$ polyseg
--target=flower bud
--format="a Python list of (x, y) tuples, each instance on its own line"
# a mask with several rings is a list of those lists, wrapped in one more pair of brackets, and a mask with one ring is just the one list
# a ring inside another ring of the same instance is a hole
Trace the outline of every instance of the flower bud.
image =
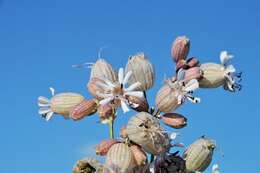
[(183, 157), (186, 162), (186, 167), (187, 171), (192, 172), (204, 172), (204, 170), (208, 167), (212, 160), (213, 153), (215, 148), (216, 147), (214, 142), (212, 140), (203, 138), (200, 138), (190, 145), (183, 155)]
[(140, 166), (145, 165), (147, 161), (147, 157), (146, 154), (139, 146), (135, 145), (131, 145), (130, 148), (134, 157), (134, 158), (136, 165)]
[(100, 143), (97, 145), (95, 149), (96, 149), (96, 154), (98, 155), (105, 156), (109, 150), (114, 144), (119, 143), (119, 141), (112, 139), (108, 139), (110, 140), (104, 140)]
[[(132, 105), (131, 107), (135, 110), (139, 112), (147, 112), (149, 108), (149, 106), (147, 101), (143, 96), (143, 98), (132, 96), (127, 96), (127, 99), (130, 105)], [(135, 106), (136, 105), (138, 106)]]
[(178, 62), (180, 60), (184, 60), (186, 59), (189, 52), (190, 46), (190, 40), (185, 36), (179, 36), (181, 37), (177, 37), (172, 46), (171, 50), (171, 54), (175, 62)]
[(132, 73), (132, 74), (128, 82), (129, 85), (133, 84), (137, 82), (139, 82), (142, 84), (135, 90), (139, 90), (143, 91), (148, 89), (152, 87), (154, 83), (155, 79), (155, 72), (153, 66), (149, 61), (144, 54), (145, 53), (140, 53), (130, 57), (126, 66), (125, 70), (125, 74), (127, 74), (130, 70)]
[(201, 88), (215, 88), (221, 86), (225, 83), (225, 70), (223, 66), (219, 64), (211, 63), (205, 63), (200, 66), (200, 70), (201, 69), (203, 73), (203, 77), (200, 81), (199, 79), (199, 84)]
[(193, 67), (185, 71), (184, 82), (187, 83), (191, 80), (193, 79), (197, 79), (198, 80), (202, 78), (203, 74), (202, 73), (202, 69), (201, 71), (200, 67)]
[(73, 169), (73, 173), (91, 173), (93, 172), (98, 173), (102, 173), (102, 167), (101, 165), (96, 159), (92, 158), (86, 158), (78, 161), (77, 162)]
[(123, 138), (127, 138), (126, 126), (123, 126), (120, 130), (120, 137)]
[(167, 113), (165, 114), (160, 117), (164, 124), (165, 124), (173, 128), (179, 129), (185, 127), (187, 124), (187, 118), (180, 114), (174, 113)]
[(194, 67), (199, 66), (199, 60), (197, 58), (193, 57), (189, 59), (188, 59), (186, 63), (189, 68), (190, 68)]
[(79, 120), (85, 117), (86, 116), (92, 115), (92, 114), (96, 113), (97, 109), (97, 104), (95, 100), (93, 99), (91, 100), (85, 100), (81, 102), (81, 103), (77, 105), (72, 109), (70, 113), (70, 117), (74, 120)]
[(175, 90), (168, 85), (169, 84), (164, 84), (161, 88), (157, 93), (156, 98), (156, 104), (158, 109), (162, 112), (171, 112), (177, 109), (180, 105), (178, 101), (178, 94), (175, 93), (179, 91), (177, 90)]
[(103, 98), (100, 98), (97, 93), (104, 93), (105, 89), (106, 88), (104, 88), (99, 84), (104, 84), (105, 82), (101, 79), (94, 77), (92, 78), (91, 78), (87, 85), (87, 88), (91, 95), (99, 100)]
[(118, 169), (119, 169), (121, 173), (129, 171), (132, 169), (136, 166), (135, 163), (133, 155), (130, 148), (127, 144), (123, 143), (116, 143), (118, 144), (114, 144), (109, 150), (107, 154), (106, 161), (105, 160), (105, 165), (110, 166), (114, 166)]
[(91, 70), (90, 79), (95, 78), (103, 79), (107, 79), (112, 82), (118, 81), (117, 80), (117, 74), (110, 64), (103, 59), (98, 59), (93, 65), (91, 68)]
[(181, 69), (188, 69), (188, 67), (186, 63), (186, 61), (181, 59), (182, 60), (179, 60), (176, 64), (176, 72), (177, 72)]
[(105, 105), (100, 105), (98, 108), (98, 112), (100, 119), (102, 123), (107, 123), (111, 118), (114, 119), (115, 117), (115, 107), (114, 109), (111, 105), (107, 104)]

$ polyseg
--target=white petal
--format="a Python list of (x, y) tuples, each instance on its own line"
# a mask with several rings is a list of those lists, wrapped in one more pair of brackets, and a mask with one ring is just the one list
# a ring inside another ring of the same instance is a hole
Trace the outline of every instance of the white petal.
[(51, 92), (52, 97), (53, 96), (55, 95), (55, 89), (52, 87), (49, 88)]
[(128, 81), (132, 74), (132, 71), (128, 71), (130, 72), (127, 72), (125, 76), (123, 81), (123, 85), (125, 85), (129, 82)]
[(118, 74), (118, 82), (121, 84), (123, 84), (124, 78), (124, 72), (123, 68), (120, 68)]
[(126, 87), (125, 91), (132, 91), (139, 87), (140, 85), (141, 87), (141, 83), (139, 82), (137, 82), (131, 85), (127, 88)]
[(184, 89), (186, 92), (197, 90), (195, 89), (199, 88), (199, 84), (197, 80), (195, 79), (190, 80), (185, 86)]
[(225, 71), (228, 73), (234, 73), (236, 70), (233, 65), (229, 65), (227, 66)]
[(126, 103), (122, 100), (121, 101), (121, 106), (124, 113), (128, 112), (129, 111), (130, 111)]
[(219, 166), (216, 164), (215, 163), (212, 167), (212, 173), (219, 173)]
[(220, 54), (220, 60), (222, 65), (223, 63), (223, 65), (232, 58), (233, 58), (233, 55), (228, 54), (228, 52), (226, 51), (222, 51)]
[(200, 103), (201, 101), (201, 99), (199, 98), (188, 95), (189, 96), (186, 96), (187, 99), (193, 103)]
[(227, 77), (227, 81), (225, 82), (224, 87), (225, 90), (234, 91), (233, 84), (235, 83), (231, 80), (233, 79)]
[(45, 98), (47, 97), (39, 96), (38, 99), (38, 103), (44, 104), (48, 104), (49, 103), (49, 99)]
[(51, 105), (48, 103), (46, 104), (38, 102), (38, 106), (41, 107), (49, 107)]
[(137, 97), (141, 98), (145, 96), (144, 95), (142, 91), (128, 91), (124, 93), (126, 94), (124, 95), (128, 95)]
[(52, 111), (51, 110), (50, 108), (40, 108), (38, 112), (38, 113), (42, 115), (42, 114), (46, 114)]
[(54, 113), (53, 112), (49, 112), (49, 114), (48, 112), (45, 118), (47, 120), (45, 121), (49, 121), (52, 117)]
[(112, 97), (108, 97), (104, 99), (99, 102), (99, 104), (103, 105), (107, 104), (115, 98)]

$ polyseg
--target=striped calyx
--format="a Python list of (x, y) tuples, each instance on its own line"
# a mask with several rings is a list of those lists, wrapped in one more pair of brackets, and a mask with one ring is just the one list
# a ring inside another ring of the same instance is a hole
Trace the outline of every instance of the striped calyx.
[(123, 143), (116, 143), (118, 144), (114, 144), (109, 150), (107, 154), (105, 163), (105, 167), (114, 167), (112, 168), (118, 170), (123, 173), (128, 172), (129, 172), (136, 166), (135, 164), (134, 157), (130, 148), (127, 144)]
[(99, 59), (92, 65), (91, 70), (90, 79), (94, 78), (103, 79), (107, 79), (113, 82), (115, 82), (117, 79), (117, 74), (113, 68), (106, 60), (102, 59)]
[(180, 114), (176, 113), (165, 113), (167, 114), (162, 114), (164, 115), (160, 116), (161, 121), (163, 121), (163, 123), (173, 128), (179, 129), (185, 127), (187, 124), (187, 118)]
[(97, 109), (97, 101), (94, 99), (90, 100), (85, 100), (81, 102), (81, 103), (77, 105), (72, 109), (70, 113), (70, 117), (74, 120), (79, 120), (85, 117), (86, 116), (92, 115), (96, 113)]
[(176, 38), (172, 45), (171, 52), (172, 57), (176, 63), (177, 62), (180, 60), (184, 60), (186, 59), (189, 52), (190, 46), (190, 40), (185, 36), (180, 36)]
[(145, 55), (144, 53), (138, 53), (138, 54), (131, 56), (130, 57), (126, 65), (125, 69), (125, 73), (127, 73), (132, 70), (132, 74), (130, 78), (129, 77), (129, 82), (128, 82), (130, 85), (136, 83), (136, 82), (140, 82), (142, 84), (135, 89), (144, 91), (147, 90), (153, 86), (155, 81), (155, 71), (153, 66), (149, 61)]
[(210, 139), (205, 139), (207, 138), (202, 137), (190, 145), (184, 153), (183, 157), (186, 162), (186, 167), (187, 171), (193, 172), (200, 171), (198, 172), (203, 172), (210, 164), (212, 160), (213, 153), (216, 146), (214, 141)]

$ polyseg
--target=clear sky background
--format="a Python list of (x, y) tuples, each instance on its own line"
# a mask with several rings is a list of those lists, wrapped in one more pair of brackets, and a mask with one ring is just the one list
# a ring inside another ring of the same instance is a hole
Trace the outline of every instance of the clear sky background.
[[(155, 88), (148, 91), (150, 102), (153, 106), (155, 95), (162, 83), (163, 75), (172, 76), (174, 72), (174, 64), (170, 56), (170, 49), (172, 41), (179, 35), (187, 35), (191, 40), (191, 50), (189, 56), (197, 56), (201, 62), (219, 62), (219, 54), (221, 50), (227, 50), (235, 55), (232, 63), (244, 72), (243, 79), (243, 91), (236, 93), (232, 93), (225, 91), (221, 88), (209, 90), (200, 90), (194, 94), (202, 98), (201, 104), (195, 105), (188, 103), (176, 111), (187, 116), (189, 120), (188, 127), (177, 131), (181, 133), (179, 140), (187, 145), (203, 134), (216, 140), (220, 149), (225, 153), (223, 158), (219, 150), (215, 152), (213, 163), (219, 163), (221, 173), (259, 173), (259, 124), (260, 116), (259, 105), (260, 25), (260, 2), (251, 0), (185, 1), (166, 0), (162, 1), (141, 1), (134, 0), (126, 1), (46, 0), (0, 0), (0, 87), (1, 91), (0, 152), (0, 173), (70, 173), (75, 162), (88, 155), (94, 155), (94, 145), (103, 139), (108, 138), (108, 131), (107, 126), (99, 124), (97, 116), (90, 117), (78, 122), (67, 120), (57, 116), (47, 123), (38, 114), (37, 97), (41, 95), (50, 97), (49, 86), (53, 86), (57, 92), (72, 91), (81, 93), (90, 98), (85, 86), (89, 78), (90, 71), (86, 69), (73, 69), (70, 65), (86, 62), (95, 62), (99, 48), (103, 46), (107, 46), (102, 55), (116, 68), (125, 66), (128, 56), (143, 51), (150, 57), (150, 61), (155, 65), (157, 75)], [(116, 124), (116, 129), (126, 123), (128, 119), (134, 112), (123, 116), (120, 111)]]

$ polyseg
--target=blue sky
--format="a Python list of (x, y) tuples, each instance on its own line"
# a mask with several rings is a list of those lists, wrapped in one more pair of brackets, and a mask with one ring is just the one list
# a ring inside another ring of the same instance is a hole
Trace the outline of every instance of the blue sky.
[[(189, 55), (198, 57), (201, 62), (219, 62), (219, 54), (221, 50), (227, 50), (235, 55), (233, 62), (236, 67), (244, 72), (243, 81), (243, 91), (236, 93), (228, 93), (221, 88), (209, 90), (199, 90), (195, 95), (201, 97), (202, 103), (198, 105), (186, 104), (177, 111), (187, 116), (189, 120), (188, 127), (178, 131), (181, 135), (180, 140), (187, 145), (203, 134), (216, 140), (220, 149), (226, 154), (223, 158), (220, 151), (216, 151), (213, 162), (219, 164), (222, 173), (258, 172), (259, 156), (259, 119), (259, 68), (260, 60), (259, 46), (260, 34), (259, 30), (260, 22), (259, 2), (251, 0), (245, 1), (239, 0), (199, 1), (176, 1), (172, 0), (158, 1), (153, 0), (147, 1), (89, 1), (47, 0), (43, 1), (27, 0), (0, 0), (0, 60), (1, 94), (0, 153), (0, 173), (69, 173), (77, 159), (94, 154), (93, 146), (103, 139), (108, 138), (107, 126), (99, 124), (97, 116), (90, 117), (78, 122), (69, 121), (57, 116), (47, 123), (38, 116), (37, 97), (41, 95), (50, 97), (48, 87), (52, 86), (59, 92), (72, 91), (81, 93), (90, 98), (85, 86), (89, 78), (89, 69), (73, 69), (70, 65), (85, 62), (94, 62), (97, 58), (98, 49), (103, 46), (107, 47), (103, 52), (103, 56), (116, 68), (124, 66), (129, 55), (142, 51), (150, 57), (150, 61), (155, 65), (157, 76), (155, 88), (148, 91), (150, 103), (154, 104), (153, 98), (160, 87), (164, 75), (171, 76), (174, 72), (174, 64), (170, 57), (170, 46), (176, 36), (185, 35), (191, 39), (191, 50)], [(134, 112), (123, 116), (120, 111), (115, 128), (120, 128)]]

